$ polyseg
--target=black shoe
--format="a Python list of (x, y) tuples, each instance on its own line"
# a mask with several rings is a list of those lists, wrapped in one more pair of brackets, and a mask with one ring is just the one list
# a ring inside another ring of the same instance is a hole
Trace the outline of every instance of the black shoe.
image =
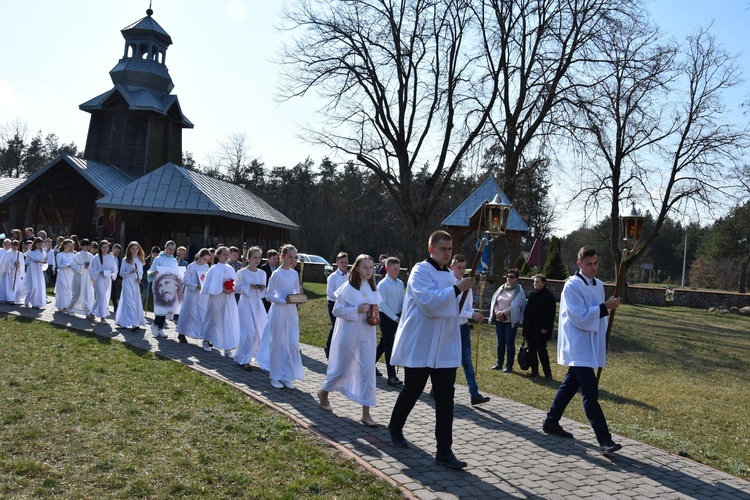
[(178, 339), (179, 343), (188, 343), (188, 342), (184, 334), (178, 334)]
[(610, 440), (600, 445), (601, 451), (604, 455), (615, 452), (622, 449), (622, 445)]
[(401, 380), (394, 376), (395, 377), (389, 377), (387, 381), (387, 384), (391, 386), (396, 387), (403, 385), (403, 383)]
[(529, 377), (532, 378), (538, 378), (540, 376), (539, 373), (533, 373), (533, 372), (529, 374)]
[(462, 469), (466, 467), (467, 463), (459, 460), (452, 454), (443, 456), (439, 455), (436, 455), (435, 460), (436, 464), (444, 465), (450, 468), (457, 469)]
[(483, 396), (479, 394), (475, 396), (471, 396), (471, 405), (476, 405), (488, 402), (490, 399), (489, 397)]
[(381, 377), (383, 376), (381, 372), (377, 369), (376, 368), (375, 373), (376, 377)]
[(552, 375), (545, 375), (545, 381), (549, 381), (548, 382), (553, 380), (553, 379)]
[(501, 370), (502, 368), (503, 367), (499, 364), (495, 364), (495, 365), (491, 367), (491, 370)]
[(543, 432), (548, 434), (555, 435), (566, 438), (572, 438), (574, 437), (572, 433), (566, 431), (561, 427), (559, 423), (545, 421), (543, 424)]
[(391, 439), (393, 445), (399, 448), (408, 448), (408, 443), (401, 432), (393, 431), (389, 423), (388, 429)]

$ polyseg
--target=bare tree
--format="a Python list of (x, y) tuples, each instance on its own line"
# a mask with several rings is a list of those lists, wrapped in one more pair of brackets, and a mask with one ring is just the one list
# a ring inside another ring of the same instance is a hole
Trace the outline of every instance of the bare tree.
[(605, 77), (587, 92), (579, 94), (580, 131), (588, 134), (592, 148), (585, 174), (589, 186), (580, 194), (590, 203), (607, 205), (613, 223), (610, 237), (611, 251), (615, 262), (619, 261), (619, 230), (617, 222), (621, 203), (633, 199), (647, 199), (654, 214), (654, 226), (639, 249), (628, 259), (627, 268), (645, 251), (658, 235), (668, 216), (685, 208), (688, 202), (710, 206), (721, 195), (736, 187), (728, 174), (735, 168), (748, 141), (747, 131), (735, 129), (724, 120), (725, 110), (721, 93), (739, 83), (739, 74), (735, 59), (717, 46), (714, 37), (704, 29), (689, 38), (682, 58), (675, 58), (675, 47), (658, 45), (658, 31), (642, 22), (638, 24), (624, 23), (616, 33), (603, 41), (605, 57), (597, 64)]
[(23, 172), (24, 163), (29, 146), (28, 141), (28, 127), (26, 123), (17, 118), (4, 125), (0, 131), (0, 138), (2, 142), (2, 146), (0, 149), (0, 168), (2, 174), (18, 178)]
[(482, 30), (489, 41), (487, 45), (493, 49), (491, 57), (502, 70), (500, 74), (500, 96), (491, 118), (493, 140), (498, 140), (504, 156), (503, 163), (504, 177), (503, 190), (512, 201), (515, 197), (517, 173), (527, 149), (534, 144), (541, 145), (565, 123), (566, 103), (579, 87), (592, 85), (591, 75), (585, 73), (586, 63), (598, 56), (596, 42), (617, 26), (612, 23), (615, 18), (630, 15), (638, 2), (634, 0), (491, 0), (484, 3), (480, 18)]
[[(484, 128), (498, 95), (499, 61), (494, 58), (489, 46), (493, 41), (483, 35), (473, 2), (465, 0), (405, 0), (398, 2), (383, 0), (300, 0), (286, 11), (287, 28), (296, 33), (295, 41), (284, 48), (281, 61), (285, 66), (287, 85), (282, 91), (282, 98), (301, 96), (312, 90), (320, 94), (326, 103), (321, 111), (326, 120), (325, 127), (307, 127), (301, 135), (306, 139), (353, 156), (380, 179), (401, 213), (410, 239), (411, 260), (423, 254), (430, 217), (467, 153)], [(419, 173), (423, 173), (424, 182), (414, 182)]]
[(224, 179), (231, 183), (247, 187), (249, 180), (249, 170), (253, 161), (249, 153), (250, 147), (248, 144), (246, 133), (235, 133), (226, 134), (224, 140), (218, 141), (219, 149), (215, 156), (209, 158), (209, 163), (211, 167), (222, 172)]

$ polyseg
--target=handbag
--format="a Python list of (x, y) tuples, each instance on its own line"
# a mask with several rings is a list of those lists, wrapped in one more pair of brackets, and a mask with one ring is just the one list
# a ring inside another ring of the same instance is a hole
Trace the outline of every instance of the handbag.
[(521, 370), (529, 370), (531, 363), (531, 358), (528, 346), (527, 347), (526, 339), (524, 339), (518, 351), (517, 359), (519, 366)]

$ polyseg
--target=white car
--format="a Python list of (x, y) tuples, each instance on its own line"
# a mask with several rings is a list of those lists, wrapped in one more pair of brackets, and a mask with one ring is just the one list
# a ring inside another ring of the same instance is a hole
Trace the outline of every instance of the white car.
[(302, 253), (298, 253), (298, 262), (321, 264), (325, 265), (324, 266), (324, 273), (326, 277), (333, 272), (333, 268), (332, 264), (322, 257), (317, 255), (308, 254)]

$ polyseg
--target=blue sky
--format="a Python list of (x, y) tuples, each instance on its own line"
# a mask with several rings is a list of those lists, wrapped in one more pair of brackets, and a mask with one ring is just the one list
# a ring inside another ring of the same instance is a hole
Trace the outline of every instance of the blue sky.
[[(214, 0), (153, 0), (154, 18), (171, 36), (174, 43), (167, 52), (166, 60), (184, 113), (196, 126), (183, 134), (184, 149), (193, 153), (197, 162), (205, 164), (209, 154), (217, 150), (216, 141), (229, 133), (244, 132), (248, 136), (251, 156), (258, 157), (269, 166), (292, 166), (310, 156), (317, 162), (330, 152), (314, 148), (295, 136), (296, 122), (315, 122), (316, 102), (307, 98), (279, 104), (275, 99), (278, 71), (272, 60), (279, 49), (281, 36), (273, 27), (278, 24), (282, 2), (278, 0)], [(89, 115), (79, 110), (78, 105), (112, 88), (108, 72), (123, 54), (124, 42), (119, 31), (145, 15), (148, 0), (3, 0), (0, 6), (0, 17), (3, 21), (0, 41), (0, 126), (17, 117), (27, 123), (31, 132), (57, 133), (64, 142), (74, 141), (81, 149), (85, 143)], [(654, 0), (649, 7), (655, 19), (672, 37), (681, 38), (713, 20), (713, 31), (721, 44), (734, 53), (744, 51), (739, 62), (750, 79), (750, 34), (750, 0)], [(747, 83), (731, 97), (730, 106), (734, 108), (750, 93), (750, 87)], [(748, 120), (737, 112), (738, 120)]]

